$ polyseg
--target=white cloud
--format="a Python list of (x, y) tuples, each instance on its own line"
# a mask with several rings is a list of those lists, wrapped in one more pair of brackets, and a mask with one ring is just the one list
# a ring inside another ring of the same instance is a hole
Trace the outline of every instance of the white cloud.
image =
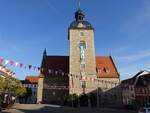
[(132, 62), (143, 59), (147, 57), (150, 57), (150, 50), (143, 50), (145, 51), (141, 51), (136, 54), (124, 56), (116, 57), (119, 59), (116, 59), (120, 62)]
[(115, 53), (113, 54), (118, 54), (129, 50), (131, 47), (129, 46), (121, 46), (112, 50), (112, 54)]
[(119, 72), (121, 77), (121, 80), (125, 79), (130, 78), (132, 77), (140, 71), (142, 70), (146, 70), (150, 71), (150, 62), (144, 61), (142, 62), (144, 63), (135, 63), (131, 65), (120, 67), (118, 69)]

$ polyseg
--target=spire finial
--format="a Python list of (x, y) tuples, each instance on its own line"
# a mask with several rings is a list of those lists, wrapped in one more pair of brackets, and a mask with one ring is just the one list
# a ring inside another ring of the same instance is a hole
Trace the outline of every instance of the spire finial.
[(83, 12), (80, 8), (80, 0), (78, 4), (78, 9), (75, 13), (75, 17), (76, 21), (82, 21), (84, 17), (85, 17)]
[(43, 53), (43, 57), (44, 59), (47, 55), (46, 47)]
[(80, 0), (78, 3), (78, 10), (80, 10)]

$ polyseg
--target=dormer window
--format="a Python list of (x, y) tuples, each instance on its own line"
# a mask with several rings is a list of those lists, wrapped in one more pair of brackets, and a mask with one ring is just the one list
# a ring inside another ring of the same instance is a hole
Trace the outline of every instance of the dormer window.
[(99, 73), (101, 73), (101, 69), (97, 69), (96, 67), (96, 72)]
[(110, 70), (108, 68), (104, 68), (103, 71), (106, 73), (110, 73)]

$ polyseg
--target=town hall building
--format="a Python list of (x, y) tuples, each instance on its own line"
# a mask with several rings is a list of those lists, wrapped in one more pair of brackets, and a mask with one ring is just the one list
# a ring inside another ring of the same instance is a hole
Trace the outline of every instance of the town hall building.
[(120, 76), (118, 72), (112, 57), (110, 56), (95, 56), (94, 33), (94, 28), (90, 22), (84, 20), (85, 16), (82, 10), (80, 10), (80, 7), (75, 13), (75, 19), (70, 25), (68, 28), (69, 52), (69, 56), (48, 56), (46, 50), (44, 51), (43, 56), (41, 67), (41, 71), (39, 76), (38, 83), (37, 103), (50, 103), (59, 104), (63, 103), (65, 97), (69, 95), (70, 94), (75, 94), (79, 95), (84, 93), (88, 95), (93, 94), (97, 97), (97, 101), (99, 105), (106, 104), (120, 104), (121, 100), (121, 93), (119, 89), (120, 80)]

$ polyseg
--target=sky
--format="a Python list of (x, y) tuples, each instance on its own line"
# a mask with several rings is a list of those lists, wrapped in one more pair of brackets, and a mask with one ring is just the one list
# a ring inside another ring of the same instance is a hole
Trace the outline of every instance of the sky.
[[(0, 0), (0, 58), (6, 59), (26, 64), (37, 66), (41, 65), (43, 51), (46, 47), (48, 55), (69, 55), (69, 42), (67, 38), (68, 34), (68, 27), (73, 20), (74, 22), (74, 13), (77, 9), (77, 7), (79, 0)], [(80, 0), (81, 8), (86, 16), (85, 20), (89, 21), (95, 29), (95, 51), (96, 56), (112, 56), (120, 74), (121, 80), (129, 78), (133, 76), (138, 72), (142, 70), (150, 70), (150, 49), (149, 45), (150, 41), (150, 0)], [(38, 70), (20, 68), (20, 67), (11, 66), (7, 65), (7, 69), (8, 68), (16, 72), (16, 77), (23, 80), (25, 76), (30, 75), (38, 75)]]

